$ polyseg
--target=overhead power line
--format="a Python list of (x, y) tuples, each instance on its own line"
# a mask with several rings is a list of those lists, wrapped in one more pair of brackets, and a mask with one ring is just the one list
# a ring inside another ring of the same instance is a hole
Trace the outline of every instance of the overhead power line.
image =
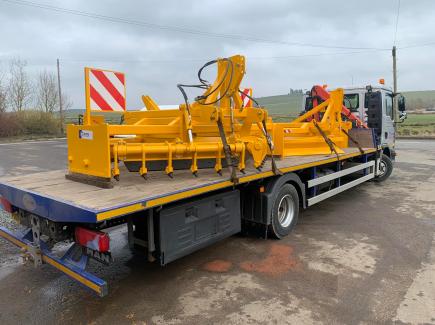
[[(125, 63), (170, 63), (193, 62), (204, 62), (210, 59), (210, 57), (206, 58), (187, 58), (165, 59), (134, 59), (130, 60), (126, 59), (121, 60), (115, 59), (87, 59), (79, 58), (77, 59), (65, 57), (60, 60), (65, 63), (117, 63), (121, 64)], [(383, 50), (374, 50), (356, 51), (338, 52), (320, 53), (299, 55), (279, 56), (271, 56), (253, 57), (249, 57), (249, 61), (274, 60), (283, 60), (295, 58), (301, 58), (329, 56), (352, 55), (370, 53), (389, 52), (391, 49), (387, 49)], [(15, 56), (5, 56), (0, 54), (0, 59), (10, 59)], [(30, 58), (27, 62), (31, 62)]]
[(208, 37), (229, 39), (238, 40), (261, 43), (265, 43), (282, 45), (306, 47), (317, 48), (342, 49), (353, 50), (383, 50), (386, 48), (364, 47), (357, 47), (319, 44), (298, 42), (292, 42), (269, 39), (255, 37), (253, 36), (228, 34), (217, 33), (177, 26), (162, 25), (149, 22), (110, 16), (78, 10), (71, 9), (33, 2), (32, 1), (16, 0), (0, 0), (4, 2), (14, 4), (43, 9), (55, 12), (85, 17), (116, 23), (132, 25), (145, 28), (162, 30), (183, 33)]
[[(396, 18), (395, 22), (395, 26), (394, 37), (393, 46), (396, 46), (397, 40), (398, 28), (400, 15), (401, 5), (401, 0), (396, 0), (398, 1), (397, 6)], [(424, 43), (411, 45), (396, 47), (398, 49), (407, 49), (423, 47), (431, 46), (435, 45), (435, 42), (426, 42), (428, 43)]]
[(399, 47), (399, 49), (406, 49), (422, 47), (433, 46), (435, 45), (435, 42), (429, 42), (427, 43), (416, 44), (412, 45), (404, 46)]
[(394, 35), (394, 39), (393, 46), (397, 45), (396, 44), (397, 38), (398, 25), (400, 12), (401, 0), (398, 0), (397, 12), (396, 17), (395, 30)]
[[(203, 62), (208, 60), (211, 58), (188, 58), (166, 59), (148, 59), (126, 60), (99, 59), (73, 59), (63, 58), (62, 61), (65, 62), (98, 62), (121, 63), (165, 63), (188, 62)], [(271, 56), (253, 57), (249, 57), (249, 61), (266, 60), (282, 60), (294, 58), (317, 57), (326, 56), (347, 55), (367, 53), (383, 52), (390, 51), (390, 49), (380, 49), (378, 50), (352, 51), (344, 52), (340, 52), (320, 53), (299, 55), (279, 56)]]

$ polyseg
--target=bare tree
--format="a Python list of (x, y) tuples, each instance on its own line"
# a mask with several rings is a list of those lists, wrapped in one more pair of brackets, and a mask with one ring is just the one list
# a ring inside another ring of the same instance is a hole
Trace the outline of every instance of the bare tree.
[(7, 93), (5, 87), (2, 85), (0, 85), (0, 113), (2, 113), (6, 112), (7, 106)]
[(7, 90), (5, 86), (4, 85), (4, 76), (2, 75), (0, 75), (0, 113), (2, 113), (6, 112), (7, 108)]
[(62, 100), (62, 107), (64, 111), (71, 109), (72, 105), (73, 107), (73, 103), (72, 101), (68, 95), (62, 92), (61, 96)]
[(32, 101), (32, 87), (26, 72), (25, 69), (27, 62), (22, 60), (18, 58), (13, 58), (10, 63), (10, 75), (8, 91), (8, 100), (12, 110), (17, 111), (21, 111), (27, 107)]
[(52, 113), (56, 109), (58, 105), (58, 94), (55, 74), (44, 70), (39, 75), (37, 81), (37, 104), (38, 108), (48, 113)]

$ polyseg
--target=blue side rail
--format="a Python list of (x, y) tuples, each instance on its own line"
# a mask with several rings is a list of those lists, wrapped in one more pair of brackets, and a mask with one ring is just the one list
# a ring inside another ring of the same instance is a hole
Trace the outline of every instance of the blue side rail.
[(30, 254), (35, 259), (36, 256), (43, 263), (49, 264), (93, 291), (101, 297), (107, 296), (108, 291), (107, 282), (86, 271), (86, 267), (88, 262), (88, 256), (81, 253), (82, 247), (74, 243), (61, 258), (54, 255), (45, 243), (42, 240), (37, 248), (33, 243), (33, 237), (32, 230), (28, 229), (25, 233), (15, 233), (3, 227), (0, 227), (0, 236), (19, 247)]

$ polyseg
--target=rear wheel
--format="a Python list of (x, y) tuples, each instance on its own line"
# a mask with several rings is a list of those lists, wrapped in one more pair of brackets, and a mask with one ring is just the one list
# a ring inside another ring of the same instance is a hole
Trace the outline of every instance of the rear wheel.
[(378, 174), (375, 179), (377, 182), (381, 182), (386, 180), (391, 174), (393, 170), (393, 165), (392, 161), (387, 155), (383, 154), (382, 153), (380, 164), (379, 162), (379, 167)]
[(271, 220), (271, 227), (270, 231), (273, 236), (279, 239), (287, 236), (296, 224), (298, 219), (299, 211), (299, 197), (298, 193), (296, 189), (293, 185), (289, 184), (284, 184), (278, 191), (273, 204)]

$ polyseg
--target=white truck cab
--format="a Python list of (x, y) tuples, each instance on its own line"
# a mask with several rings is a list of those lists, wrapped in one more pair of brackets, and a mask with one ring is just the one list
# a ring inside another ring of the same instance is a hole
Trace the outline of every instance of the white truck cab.
[[(382, 146), (384, 154), (388, 156), (393, 161), (395, 157), (395, 123), (400, 123), (406, 118), (405, 105), (405, 99), (400, 93), (396, 94), (398, 103), (398, 116), (394, 114), (393, 106), (394, 94), (391, 88), (380, 86), (373, 86), (369, 85), (364, 87), (348, 87), (344, 88), (344, 100), (343, 104), (355, 115), (362, 121), (364, 121), (369, 127), (374, 129), (378, 138), (378, 144)], [(304, 111), (310, 110), (311, 95), (308, 91), (303, 100)]]

